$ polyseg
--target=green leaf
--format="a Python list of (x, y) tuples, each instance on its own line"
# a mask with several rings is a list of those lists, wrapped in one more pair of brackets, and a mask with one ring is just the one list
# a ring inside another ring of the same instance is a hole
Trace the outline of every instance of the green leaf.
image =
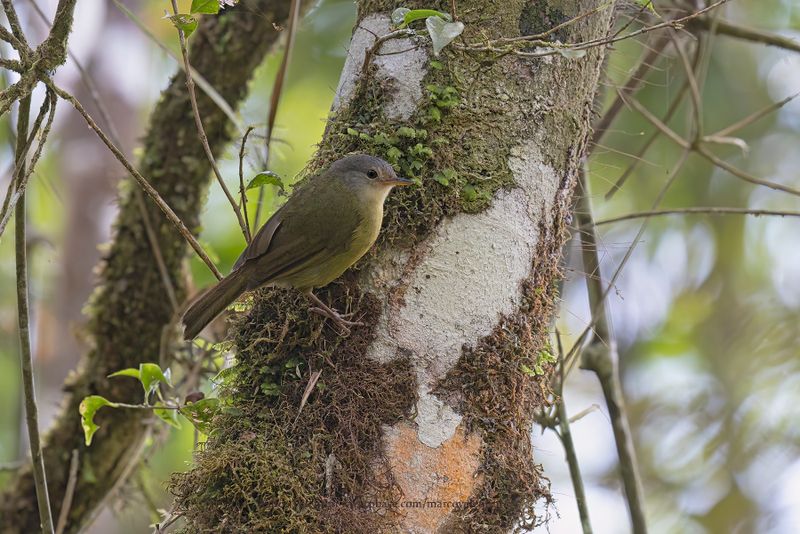
[(154, 414), (167, 423), (172, 426), (179, 429), (182, 427), (177, 417), (178, 410), (159, 407), (157, 406), (164, 406), (159, 403), (153, 410)]
[(393, 163), (397, 163), (402, 156), (403, 156), (403, 152), (398, 148), (393, 146), (387, 150), (385, 155), (388, 162)]
[(443, 66), (442, 62), (438, 60), (432, 60), (428, 63), (430, 67), (436, 70), (440, 70), (444, 67)]
[(218, 14), (220, 7), (219, 0), (193, 0), (190, 8), (190, 12), (194, 14)]
[(280, 393), (280, 388), (278, 384), (266, 382), (261, 384), (261, 389), (264, 394), (270, 396), (278, 396)]
[(85, 442), (87, 446), (91, 445), (92, 438), (99, 427), (94, 421), (94, 417), (97, 411), (104, 406), (117, 407), (118, 405), (99, 395), (92, 395), (84, 398), (79, 405), (79, 412), (81, 416), (81, 424), (84, 431), (85, 438)]
[(454, 169), (450, 168), (447, 168), (442, 171), (434, 175), (434, 180), (435, 180), (442, 185), (446, 186), (449, 185), (450, 181), (456, 178), (456, 173)]
[(650, 10), (655, 14), (658, 15), (657, 11), (656, 11), (652, 0), (636, 0), (636, 3)]
[(478, 193), (475, 187), (468, 184), (463, 187), (461, 192), (462, 196), (467, 202), (474, 201), (478, 198)]
[(414, 138), (416, 137), (416, 130), (412, 128), (403, 126), (399, 128), (396, 133), (401, 137)]
[(172, 386), (170, 379), (170, 370), (162, 371), (158, 365), (153, 363), (141, 363), (139, 371), (139, 380), (141, 381), (147, 398), (157, 388), (159, 383), (164, 383), (170, 386)]
[(177, 29), (184, 31), (183, 32), (186, 39), (196, 30), (198, 23), (195, 17), (187, 14), (170, 15), (169, 19)]
[(134, 368), (128, 368), (113, 373), (107, 376), (110, 378), (112, 377), (125, 376), (131, 377), (139, 379), (139, 370)]
[(447, 22), (442, 18), (438, 16), (429, 16), (426, 20), (426, 26), (432, 41), (434, 55), (438, 56), (442, 49), (459, 36), (464, 31), (464, 25), (461, 21), (455, 22)]
[(253, 177), (247, 185), (245, 190), (249, 190), (267, 185), (273, 185), (279, 187), (282, 191), (284, 188), (284, 184), (281, 177), (277, 173), (270, 171), (261, 171)]
[(415, 21), (432, 17), (439, 18), (444, 21), (451, 21), (452, 19), (450, 15), (436, 10), (428, 9), (414, 9), (406, 12), (403, 17), (403, 23), (399, 26), (404, 27)]
[(520, 368), (523, 373), (529, 376), (536, 376), (537, 374), (535, 371), (523, 363), (520, 363)]
[(220, 406), (220, 402), (218, 398), (205, 398), (193, 403), (187, 404), (180, 409), (180, 413), (190, 421), (197, 430), (204, 434), (208, 435), (211, 431), (211, 421), (219, 412)]

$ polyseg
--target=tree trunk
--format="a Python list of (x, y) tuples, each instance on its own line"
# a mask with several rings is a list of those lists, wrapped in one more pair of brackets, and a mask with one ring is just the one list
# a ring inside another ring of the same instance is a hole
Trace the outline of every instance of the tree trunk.
[[(172, 317), (173, 310), (168, 299), (164, 298), (164, 287), (145, 232), (131, 180), (123, 192), (112, 245), (104, 257), (99, 285), (89, 305), (90, 322), (88, 329), (94, 346), (85, 356), (78, 371), (66, 380), (67, 394), (58, 417), (45, 438), (45, 458), (53, 515), (58, 517), (69, 474), (71, 450), (79, 450), (80, 467), (66, 531), (75, 532), (88, 522), (137, 463), (153, 418), (139, 410), (120, 410), (98, 416), (101, 427), (90, 448), (85, 447), (77, 406), (86, 395), (97, 394), (116, 400), (139, 401), (142, 392), (139, 385), (107, 380), (107, 374), (129, 367), (137, 367), (142, 361), (158, 361), (162, 330)], [(139, 168), (189, 228), (196, 227), (209, 179), (209, 167), (197, 134), (182, 72), (173, 78), (152, 115)], [(286, 20), (289, 1), (251, 0), (236, 8), (226, 9), (220, 17), (205, 17), (192, 40), (192, 64), (232, 106), (238, 104), (246, 94), (248, 79), (280, 35), (270, 24)], [(31, 470), (27, 467), (18, 472), (0, 496), (0, 533), (36, 532), (40, 529)], [(182, 237), (149, 199), (147, 205), (165, 264), (179, 301), (185, 296), (182, 269), (187, 247)], [(232, 139), (226, 115), (202, 93), (198, 93), (198, 101), (211, 148), (217, 153)]]
[[(603, 54), (602, 47), (589, 49), (581, 59), (552, 56), (536, 59), (449, 47), (434, 59), (427, 37), (390, 38), (373, 51), (376, 38), (392, 31), (389, 15), (398, 2), (362, 0), (347, 60), (323, 142), (309, 169), (313, 171), (351, 151), (374, 153), (396, 164), (404, 175), (420, 179), (420, 185), (391, 193), (381, 236), (375, 249), (341, 279), (317, 294), (342, 311), (353, 313), (365, 323), (345, 339), (308, 310), (304, 299), (290, 290), (261, 290), (249, 315), (239, 318), (232, 334), (238, 358), (237, 373), (225, 384), (232, 406), (214, 420), (214, 431), (192, 472), (176, 475), (171, 485), (192, 532), (390, 532), (501, 531), (538, 522), (532, 506), (550, 495), (531, 454), (530, 436), (534, 408), (545, 402), (550, 371), (549, 329), (574, 178), (584, 150)], [(502, 37), (538, 34), (603, 4), (600, 0), (457, 1), (458, 17), (466, 26), (460, 45)], [(554, 32), (549, 39), (571, 42), (600, 38), (608, 32), (613, 5)], [(309, 378), (321, 370), (321, 377), (301, 410)], [(430, 2), (402, 2), (403, 7), (430, 8)], [(434, 2), (448, 11), (450, 2)]]

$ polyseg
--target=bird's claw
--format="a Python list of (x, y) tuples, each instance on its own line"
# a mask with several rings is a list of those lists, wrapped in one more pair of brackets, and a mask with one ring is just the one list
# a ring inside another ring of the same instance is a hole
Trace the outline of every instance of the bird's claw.
[(309, 311), (316, 313), (332, 320), (346, 334), (350, 334), (350, 327), (357, 326), (363, 326), (365, 323), (358, 321), (351, 321), (346, 319), (346, 317), (350, 317), (354, 314), (351, 313), (343, 315), (340, 314), (335, 310), (329, 308), (327, 309), (315, 306), (309, 308)]

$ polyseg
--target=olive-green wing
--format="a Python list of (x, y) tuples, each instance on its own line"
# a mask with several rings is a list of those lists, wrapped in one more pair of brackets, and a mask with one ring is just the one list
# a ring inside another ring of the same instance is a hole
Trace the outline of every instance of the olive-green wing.
[(333, 187), (321, 187), (310, 184), (291, 197), (287, 202), (262, 228), (237, 262), (236, 268), (246, 265), (251, 265), (252, 288), (280, 278), (285, 278), (311, 264), (321, 263), (348, 249), (352, 241), (354, 233), (361, 221), (359, 211), (354, 204), (355, 199), (347, 192)]

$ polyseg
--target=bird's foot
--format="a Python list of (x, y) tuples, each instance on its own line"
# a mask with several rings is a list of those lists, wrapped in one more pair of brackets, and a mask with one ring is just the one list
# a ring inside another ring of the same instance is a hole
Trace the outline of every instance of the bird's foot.
[(328, 307), (323, 307), (316, 306), (308, 308), (310, 312), (316, 313), (331, 320), (341, 329), (344, 334), (350, 334), (350, 327), (357, 326), (363, 326), (365, 323), (358, 321), (351, 321), (345, 318), (353, 315), (351, 314), (341, 315), (335, 310)]

